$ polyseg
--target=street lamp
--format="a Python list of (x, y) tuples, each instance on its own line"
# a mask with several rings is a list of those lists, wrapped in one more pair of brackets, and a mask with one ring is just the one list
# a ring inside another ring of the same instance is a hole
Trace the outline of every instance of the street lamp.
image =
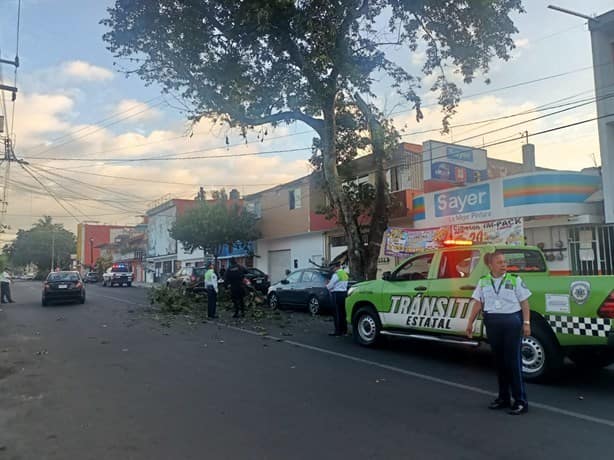
[(89, 241), (90, 243), (90, 267), (92, 271), (94, 268), (93, 250), (93, 246), (94, 240), (92, 236)]

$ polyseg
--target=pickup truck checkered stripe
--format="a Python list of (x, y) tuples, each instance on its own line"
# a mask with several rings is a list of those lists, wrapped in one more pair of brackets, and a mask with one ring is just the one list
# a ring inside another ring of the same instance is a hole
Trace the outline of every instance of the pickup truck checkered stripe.
[(611, 331), (611, 323), (609, 319), (601, 318), (594, 318), (570, 316), (547, 315), (546, 319), (553, 329), (555, 333), (575, 335), (586, 336), (591, 336), (606, 337), (607, 333)]

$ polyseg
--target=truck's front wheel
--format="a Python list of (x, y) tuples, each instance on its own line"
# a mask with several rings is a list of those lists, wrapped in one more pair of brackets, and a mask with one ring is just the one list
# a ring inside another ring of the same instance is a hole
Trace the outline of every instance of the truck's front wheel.
[(522, 338), (521, 354), (522, 358), (523, 374), (526, 381), (543, 382), (553, 378), (557, 376), (563, 366), (563, 362), (564, 356), (558, 344), (552, 337), (548, 330), (541, 324), (532, 322), (531, 329), (532, 331), (530, 336)]
[(353, 316), (352, 321), (353, 330), (352, 334), (356, 342), (364, 346), (375, 346), (380, 340), (381, 323), (378, 315), (374, 308), (365, 306), (358, 309)]

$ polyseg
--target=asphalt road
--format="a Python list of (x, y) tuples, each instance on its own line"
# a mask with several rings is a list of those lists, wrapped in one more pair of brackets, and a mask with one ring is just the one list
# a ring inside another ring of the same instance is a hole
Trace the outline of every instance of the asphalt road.
[(9, 460), (70, 459), (371, 459), (487, 459), (500, 458), (611, 459), (614, 455), (614, 367), (582, 376), (572, 365), (558, 385), (529, 385), (530, 413), (518, 418), (484, 409), (496, 386), (488, 351), (418, 342), (395, 342), (381, 349), (366, 349), (354, 344), (351, 337), (338, 338), (326, 336), (333, 326), (328, 318), (312, 318), (302, 313), (283, 313), (281, 320), (255, 330), (247, 323), (230, 324), (191, 322), (181, 319), (169, 323), (148, 313), (145, 289), (88, 287), (87, 304), (40, 307), (40, 284), (20, 281), (12, 286), (17, 304), (3, 305), (0, 314), (0, 458)]

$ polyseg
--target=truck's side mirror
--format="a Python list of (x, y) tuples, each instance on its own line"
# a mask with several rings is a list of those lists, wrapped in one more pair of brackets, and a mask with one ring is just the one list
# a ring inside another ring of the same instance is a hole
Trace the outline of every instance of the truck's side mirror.
[(390, 271), (387, 271), (382, 274), (382, 279), (387, 281), (391, 280), (392, 276)]

